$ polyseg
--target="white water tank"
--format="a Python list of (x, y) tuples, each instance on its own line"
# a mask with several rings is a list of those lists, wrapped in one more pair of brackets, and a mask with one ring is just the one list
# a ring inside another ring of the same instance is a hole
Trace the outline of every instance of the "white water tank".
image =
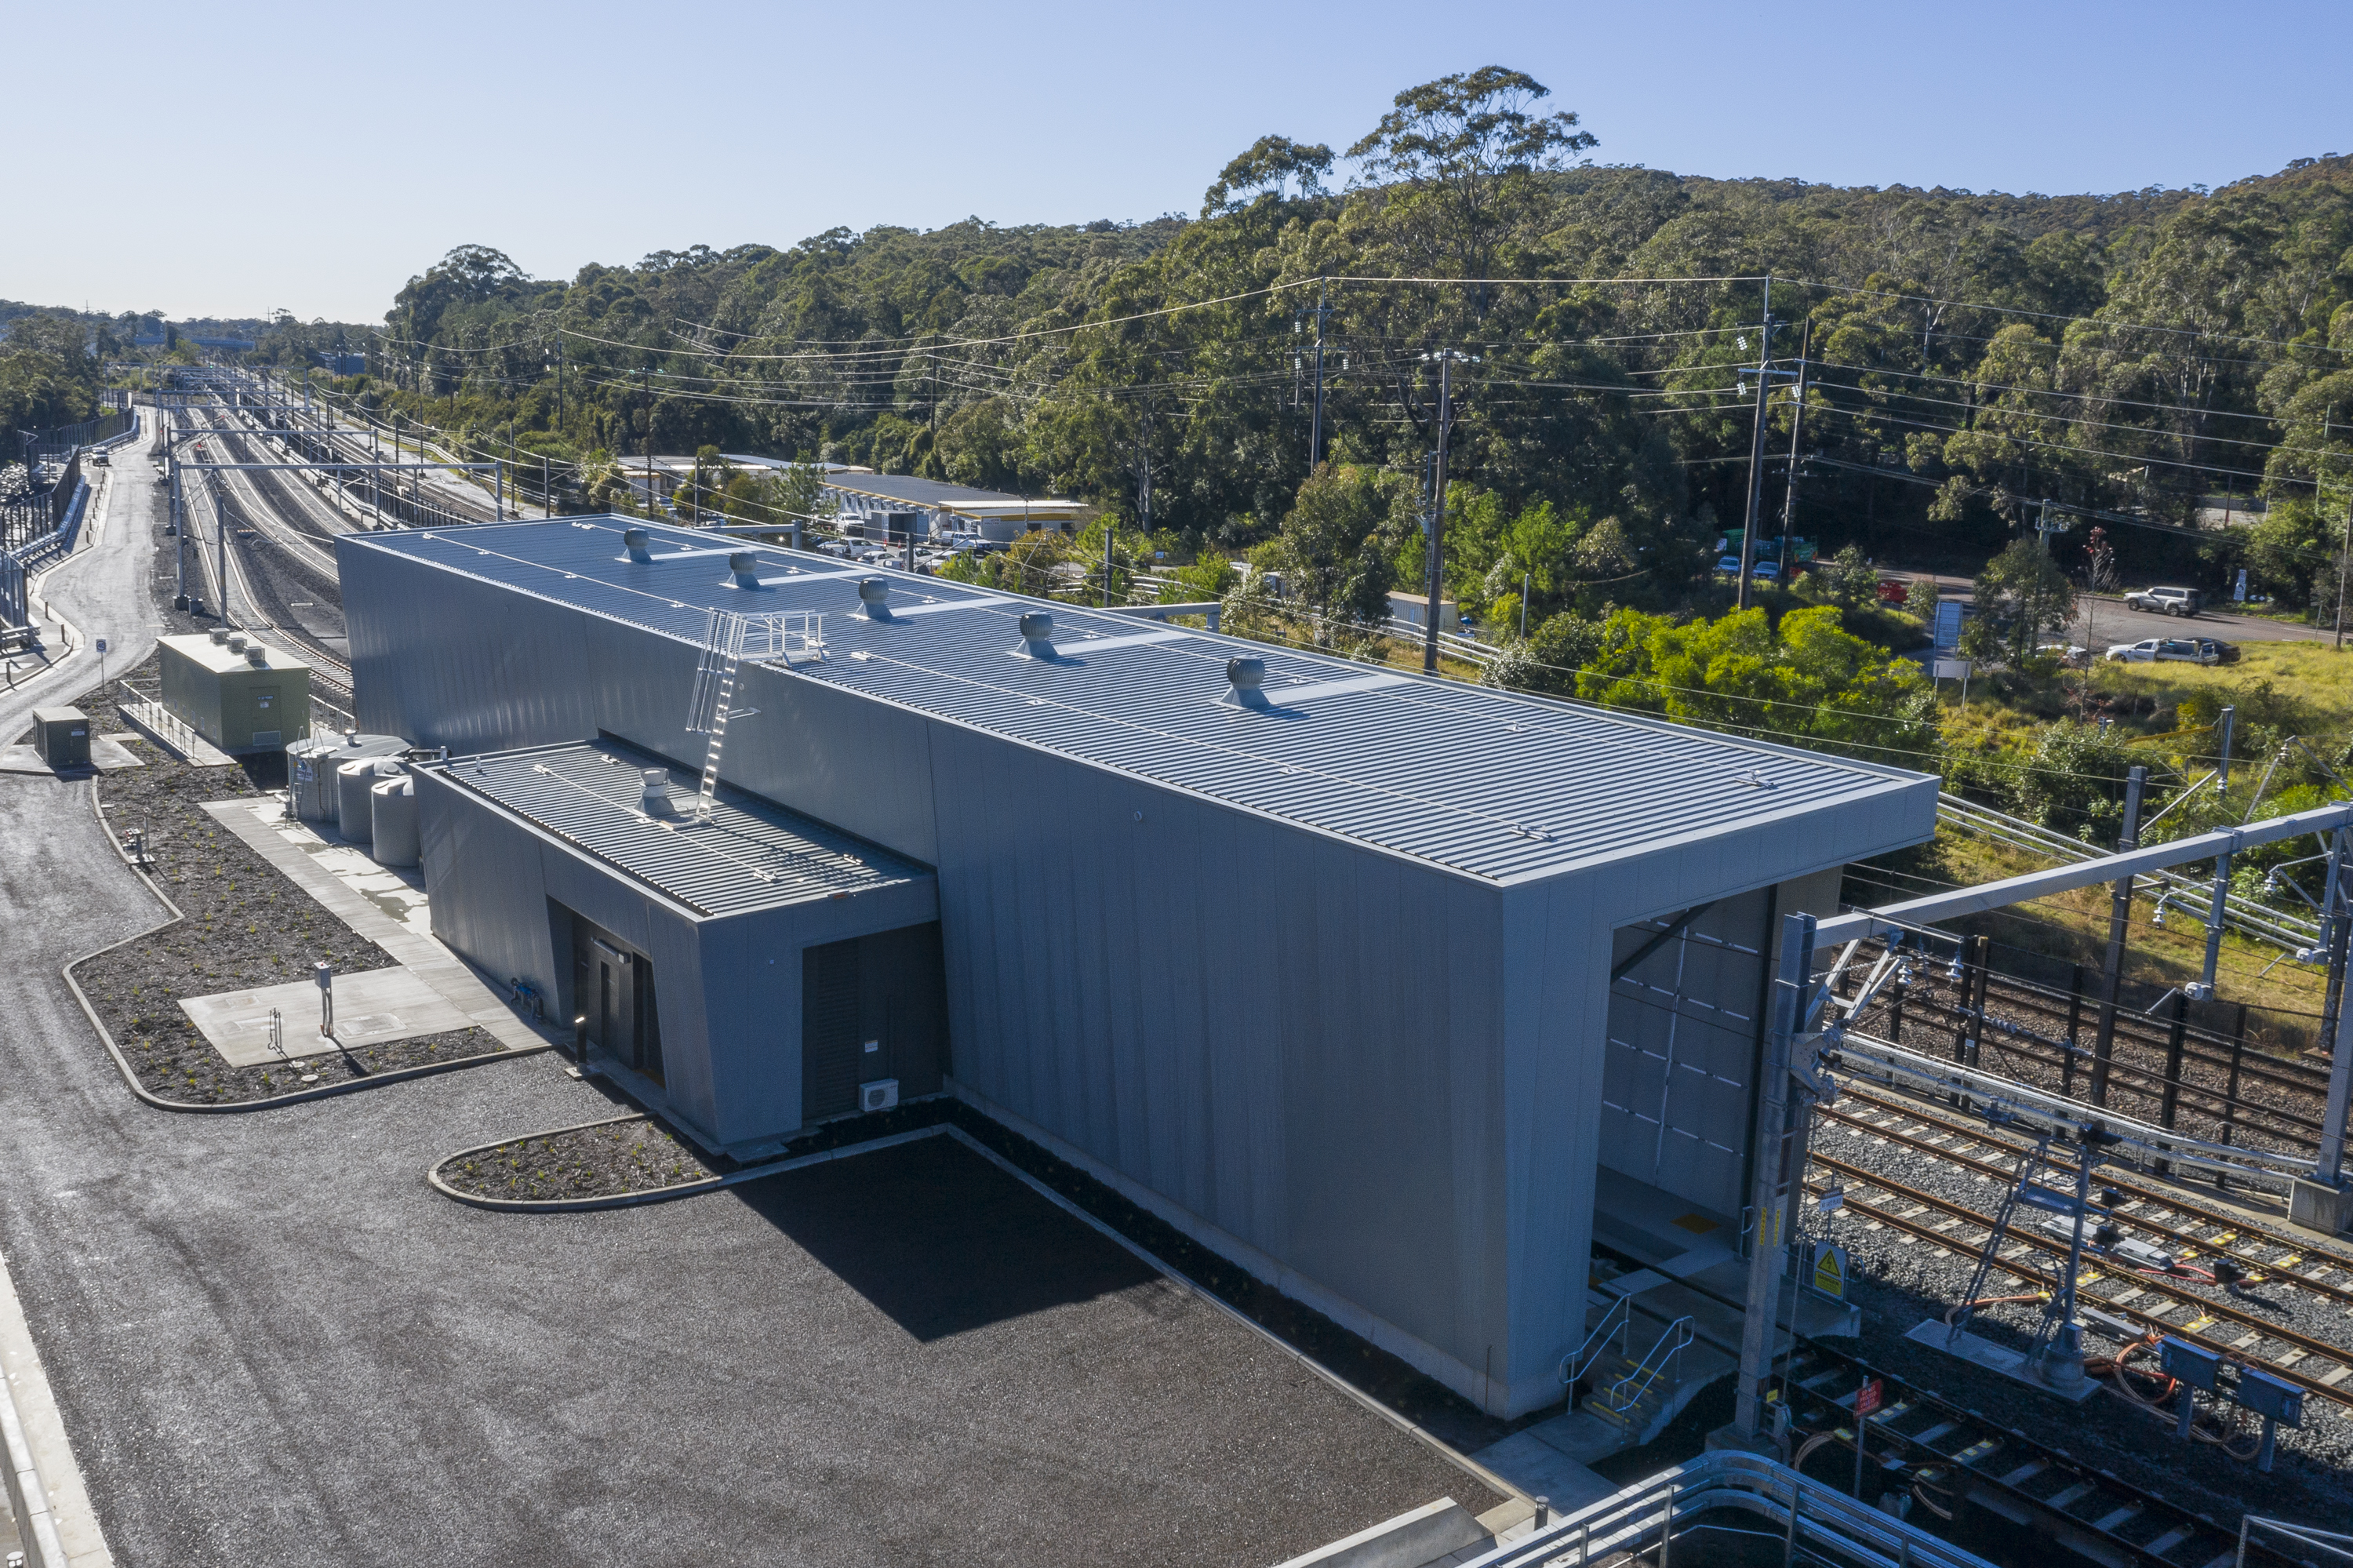
[(418, 809), (412, 779), (404, 775), (377, 781), (371, 789), (372, 856), (379, 864), (397, 868), (417, 866), (419, 857)]
[(380, 758), (350, 760), (341, 763), (337, 775), (339, 831), (347, 842), (365, 845), (371, 842), (373, 828), (371, 793), (376, 783), (387, 777), (397, 777), (405, 771), (402, 763)]
[[(353, 731), (338, 737), (323, 736), (292, 743), (287, 748), (289, 783), (294, 798), (297, 817), (303, 821), (334, 825), (340, 821), (339, 767), (350, 761), (399, 755), (407, 749), (406, 743), (398, 736), (363, 734)], [(307, 781), (301, 777), (307, 760), (311, 776)]]

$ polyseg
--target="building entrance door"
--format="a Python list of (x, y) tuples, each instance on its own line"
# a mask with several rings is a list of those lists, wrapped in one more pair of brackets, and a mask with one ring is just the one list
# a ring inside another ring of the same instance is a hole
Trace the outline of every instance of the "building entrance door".
[(575, 1011), (586, 1017), (590, 1042), (612, 1057), (659, 1083), (664, 1081), (652, 960), (592, 922), (574, 915), (574, 968)]

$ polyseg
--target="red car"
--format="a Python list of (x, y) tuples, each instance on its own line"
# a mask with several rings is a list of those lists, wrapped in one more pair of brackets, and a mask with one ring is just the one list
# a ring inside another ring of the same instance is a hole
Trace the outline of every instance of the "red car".
[(1882, 577), (1878, 583), (1877, 593), (1881, 602), (1900, 607), (1907, 602), (1911, 585), (1910, 580), (1898, 577)]

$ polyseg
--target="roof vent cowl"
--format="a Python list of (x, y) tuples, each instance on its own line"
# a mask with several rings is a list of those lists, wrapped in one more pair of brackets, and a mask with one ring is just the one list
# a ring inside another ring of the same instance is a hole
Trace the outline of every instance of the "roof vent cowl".
[(880, 577), (870, 577), (860, 580), (857, 587), (864, 614), (871, 620), (888, 621), (892, 619), (888, 604), (889, 586), (887, 579)]
[(1261, 689), (1265, 679), (1265, 665), (1261, 659), (1251, 656), (1239, 656), (1229, 660), (1226, 672), (1229, 689), (1219, 701), (1228, 705), (1259, 708), (1269, 707), (1269, 703)]
[(629, 561), (636, 564), (650, 564), (652, 559), (649, 551), (650, 531), (641, 527), (632, 527), (623, 530), (623, 541)]
[(670, 792), (670, 777), (667, 768), (650, 768), (641, 770), (641, 789), (640, 810), (645, 815), (654, 818), (671, 818), (679, 814)]
[(739, 551), (729, 554), (728, 562), (733, 585), (738, 588), (757, 589), (762, 586), (757, 576), (758, 560), (755, 553), (749, 551)]
[(1016, 652), (1017, 655), (1050, 662), (1058, 656), (1051, 639), (1054, 628), (1053, 617), (1044, 610), (1023, 613), (1018, 620), (1018, 629), (1023, 641), (1023, 647)]

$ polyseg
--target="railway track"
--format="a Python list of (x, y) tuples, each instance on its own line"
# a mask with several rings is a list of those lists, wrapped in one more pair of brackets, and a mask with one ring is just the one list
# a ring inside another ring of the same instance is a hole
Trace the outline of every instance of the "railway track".
[[(282, 552), (295, 572), (341, 605), (332, 551), (271, 504), (259, 488), (234, 471), (215, 471), (214, 482), (195, 489), (211, 513), (213, 527), (231, 541), (229, 548), (193, 551), (228, 625), (282, 643), (311, 667), (315, 701), (345, 718), (351, 715), (353, 691), (349, 663), (306, 629), (266, 571), (257, 571), (248, 559), (248, 537), (264, 539)], [(237, 461), (250, 461), (251, 437), (220, 436), (225, 451), (238, 452)]]
[[(2039, 1563), (2057, 1560), (2052, 1545), (2063, 1545), (2084, 1561), (2129, 1568), (2220, 1568), (2239, 1563), (2236, 1524), (2197, 1510), (2029, 1433), (2000, 1414), (1934, 1389), (1918, 1376), (1899, 1374), (1833, 1341), (1798, 1340), (1778, 1370), (1771, 1399), (1787, 1406), (1791, 1415), (1790, 1457), (1818, 1482), (1853, 1484), (1856, 1390), (1866, 1377), (1883, 1381), (1881, 1408), (1869, 1415), (1863, 1496), (1873, 1501), (1890, 1489), (1949, 1521), (1961, 1512), (1964, 1499), (2021, 1533), (2020, 1554), (2000, 1560)], [(2301, 1561), (2252, 1544), (2243, 1562), (2278, 1568)], [(1953, 1236), (1920, 1224), (1916, 1230), (1939, 1247), (1956, 1248)], [(1685, 1286), (1733, 1307), (1739, 1304), (1687, 1280)], [(1814, 1457), (1825, 1446), (1839, 1457), (1828, 1467)]]
[[(2223, 1568), (2239, 1563), (2237, 1530), (2138, 1487), (1981, 1412), (1947, 1398), (1848, 1351), (1809, 1340), (1793, 1352), (1780, 1390), (1791, 1414), (1798, 1455), (1816, 1437), (1842, 1457), (1836, 1476), (1842, 1481), (1854, 1474), (1856, 1391), (1866, 1377), (1882, 1381), (1882, 1406), (1864, 1419), (1866, 1460), (1874, 1462), (1879, 1487), (1908, 1492), (1915, 1503), (1950, 1520), (1966, 1500), (2026, 1529), (2042, 1550), (2055, 1541), (2091, 1559), (2152, 1568)], [(2252, 1543), (2243, 1562), (2278, 1568), (2299, 1561)]]
[[(2242, 1214), (2203, 1207), (2180, 1191), (2137, 1180), (2113, 1167), (2102, 1171), (2099, 1184), (2126, 1195), (2130, 1202), (2114, 1211), (2122, 1220), (2190, 1254), (2228, 1258), (2253, 1271), (2246, 1284), (2284, 1282), (2353, 1310), (2353, 1257), (2317, 1240), (2271, 1228)], [(1928, 1106), (1848, 1082), (1841, 1085), (1841, 1102), (1862, 1101), (1876, 1116), (1817, 1107), (1814, 1116), (2004, 1181), (2012, 1181), (2025, 1147), (1985, 1127), (1945, 1114)], [(1984, 1146), (2008, 1160), (1982, 1160), (1963, 1151), (1971, 1146)], [(2063, 1173), (2075, 1168), (2063, 1152), (2053, 1150), (2051, 1168)], [(1953, 1142), (1947, 1148), (1922, 1134), (1931, 1131)], [(1923, 1132), (1901, 1130), (1908, 1121)]]
[[(2126, 1268), (2113, 1274), (2086, 1266), (2078, 1276), (2078, 1300), (2159, 1333), (2206, 1346), (2235, 1362), (2264, 1371), (2343, 1409), (2352, 1410), (2353, 1352), (2279, 1325), (2253, 1311), (2219, 1302), (2147, 1270)], [(1909, 1207), (1869, 1201), (1842, 1187), (1846, 1203), (1875, 1223), (1965, 1256), (1981, 1252), (1990, 1239), (1993, 1216), (1852, 1162), (1816, 1153), (1812, 1162), (1845, 1181), (1880, 1189)], [(2063, 1282), (2059, 1274), (2034, 1266), (2022, 1255), (2030, 1252), (2064, 1259), (2069, 1244), (2031, 1228), (2013, 1227), (1994, 1266), (2039, 1290), (2055, 1289)], [(2149, 1294), (2166, 1298), (2173, 1305), (2154, 1311), (2137, 1303)], [(2270, 1341), (2288, 1348), (2278, 1355), (2255, 1354), (2254, 1347)], [(2207, 1330), (2224, 1323), (2242, 1330), (2237, 1339)], [(2168, 1317), (2186, 1308), (2190, 1320), (2177, 1324)], [(2104, 1294), (2095, 1287), (2122, 1283), (2125, 1290)], [(1918, 1217), (1932, 1211), (1945, 1217), (1932, 1224)], [(1831, 1191), (1826, 1183), (1808, 1182), (1817, 1195)], [(2329, 1369), (2319, 1375), (2301, 1369), (2307, 1363)]]

